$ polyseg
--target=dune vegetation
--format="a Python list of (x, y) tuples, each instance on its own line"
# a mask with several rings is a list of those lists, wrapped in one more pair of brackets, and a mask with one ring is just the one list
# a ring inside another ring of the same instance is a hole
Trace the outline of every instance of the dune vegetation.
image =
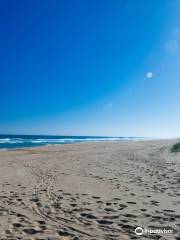
[(174, 144), (171, 149), (171, 152), (180, 152), (180, 142), (175, 144)]

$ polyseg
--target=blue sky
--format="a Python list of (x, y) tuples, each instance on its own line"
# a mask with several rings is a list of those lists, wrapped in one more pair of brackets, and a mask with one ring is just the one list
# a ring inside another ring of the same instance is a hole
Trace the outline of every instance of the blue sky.
[(149, 0), (145, 1), (129, 0), (79, 0), (17, 1), (3, 0), (0, 4), (0, 127), (0, 133), (41, 134), (87, 135), (134, 136), (165, 137), (176, 137), (180, 135), (180, 44), (180, 2), (176, 0)]

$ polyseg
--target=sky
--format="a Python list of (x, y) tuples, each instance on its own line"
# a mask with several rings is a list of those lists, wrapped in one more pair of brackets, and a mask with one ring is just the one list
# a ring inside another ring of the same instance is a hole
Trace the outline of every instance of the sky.
[(17, 134), (85, 135), (108, 136), (131, 136), (168, 138), (173, 137), (180, 137), (180, 6), (180, 0), (148, 0), (144, 1), (132, 0), (63, 0), (23, 1), (1, 0), (0, 6), (0, 133)]

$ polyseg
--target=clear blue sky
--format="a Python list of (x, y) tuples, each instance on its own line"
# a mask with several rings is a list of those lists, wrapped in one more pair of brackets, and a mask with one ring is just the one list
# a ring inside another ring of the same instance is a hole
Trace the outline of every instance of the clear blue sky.
[(0, 133), (88, 135), (171, 137), (180, 136), (180, 13), (180, 0), (148, 0), (144, 1), (134, 0), (67, 0), (19, 1), (1, 0), (0, 6)]

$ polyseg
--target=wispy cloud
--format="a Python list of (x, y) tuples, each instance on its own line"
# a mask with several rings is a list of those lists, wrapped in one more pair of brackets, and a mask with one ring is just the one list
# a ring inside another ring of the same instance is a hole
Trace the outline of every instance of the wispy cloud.
[(172, 40), (167, 41), (164, 46), (165, 49), (167, 53), (172, 54), (176, 54), (179, 49), (179, 44), (178, 40), (174, 39), (170, 39)]
[(172, 31), (172, 36), (176, 38), (180, 39), (180, 28), (176, 27), (178, 28), (174, 28)]
[(179, 49), (180, 43), (180, 28), (173, 28), (171, 32), (171, 37), (164, 45), (165, 50), (168, 54), (172, 54), (172, 55), (177, 53)]
[(103, 111), (106, 111), (104, 112), (111, 110), (114, 106), (115, 105), (111, 102), (106, 103), (103, 107)]

